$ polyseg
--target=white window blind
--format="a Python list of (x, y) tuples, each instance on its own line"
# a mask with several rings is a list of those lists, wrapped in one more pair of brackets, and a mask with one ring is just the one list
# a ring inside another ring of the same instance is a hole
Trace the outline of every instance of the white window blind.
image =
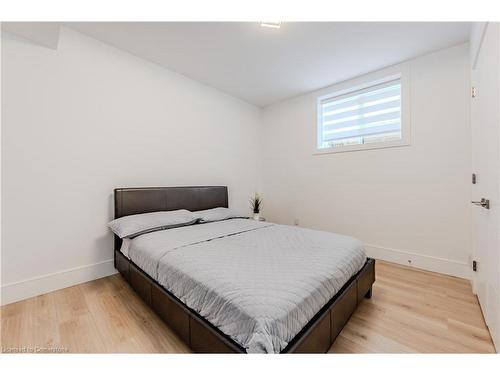
[(340, 95), (327, 96), (319, 99), (318, 106), (318, 148), (321, 149), (342, 147), (346, 146), (398, 140), (402, 139), (401, 114), (401, 78), (386, 81), (382, 83)]

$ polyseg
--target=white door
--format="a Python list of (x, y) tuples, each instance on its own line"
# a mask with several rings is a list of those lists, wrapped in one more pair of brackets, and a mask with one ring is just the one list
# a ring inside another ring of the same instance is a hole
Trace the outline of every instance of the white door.
[(499, 68), (500, 50), (500, 31), (497, 23), (490, 23), (487, 27), (476, 65), (472, 70), (471, 77), (472, 84), (476, 92), (471, 105), (472, 149), (472, 163), (473, 171), (477, 176), (476, 183), (472, 185), (472, 201), (479, 201), (483, 198), (489, 201), (489, 208), (476, 204), (472, 204), (473, 238), (473, 259), (477, 261), (477, 271), (473, 273), (473, 285), (476, 292), (486, 321), (496, 345), (496, 350), (500, 350), (499, 334), (500, 314), (500, 204), (499, 200), (500, 186), (500, 133), (499, 112), (500, 98), (499, 94), (500, 74)]

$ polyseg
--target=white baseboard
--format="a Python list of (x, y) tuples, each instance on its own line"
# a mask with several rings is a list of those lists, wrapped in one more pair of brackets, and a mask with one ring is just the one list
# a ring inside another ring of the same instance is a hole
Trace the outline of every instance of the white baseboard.
[(470, 280), (471, 276), (469, 263), (463, 262), (414, 253), (413, 252), (383, 247), (369, 244), (365, 244), (365, 249), (368, 256), (373, 258), (408, 266), (458, 277)]
[(42, 276), (17, 282), (6, 284), (1, 286), (0, 305), (4, 305), (46, 293), (68, 287), (85, 282), (97, 279), (111, 275), (117, 272), (114, 267), (113, 259), (79, 267)]

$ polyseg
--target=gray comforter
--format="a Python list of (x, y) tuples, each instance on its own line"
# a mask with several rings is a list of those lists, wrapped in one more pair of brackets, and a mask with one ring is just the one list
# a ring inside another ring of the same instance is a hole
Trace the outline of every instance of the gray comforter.
[(325, 232), (242, 219), (233, 219), (224, 221), (177, 228), (141, 235), (131, 241), (129, 251), (130, 259), (187, 305), (209, 321), (251, 353), (279, 353), (305, 325), (341, 288), (349, 279), (362, 268), (366, 258), (361, 242), (353, 238)]

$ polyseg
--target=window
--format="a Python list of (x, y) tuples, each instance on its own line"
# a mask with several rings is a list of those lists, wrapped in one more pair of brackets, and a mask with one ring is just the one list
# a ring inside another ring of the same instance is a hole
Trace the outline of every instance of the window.
[(396, 75), (374, 82), (318, 98), (318, 108), (317, 151), (324, 152), (351, 151), (361, 149), (387, 147), (408, 144), (408, 137), (403, 126), (402, 87), (402, 80), (401, 75)]

